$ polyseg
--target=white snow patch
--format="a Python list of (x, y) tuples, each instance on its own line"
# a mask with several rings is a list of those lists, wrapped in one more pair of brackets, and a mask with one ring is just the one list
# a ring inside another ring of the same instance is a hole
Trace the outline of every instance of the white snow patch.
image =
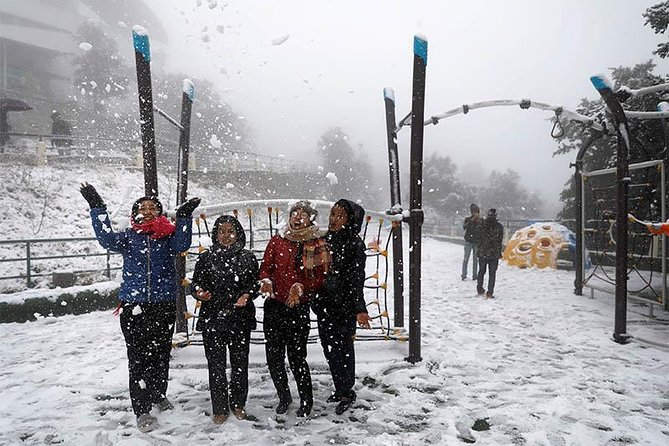
[(136, 305), (132, 310), (132, 315), (138, 315), (142, 313), (142, 309), (140, 305)]
[(326, 177), (329, 181), (331, 185), (338, 184), (338, 179), (335, 173), (331, 172), (326, 173)]
[(284, 34), (286, 35), (279, 36), (271, 40), (271, 44), (275, 46), (281, 45), (282, 44), (289, 39), (290, 35), (288, 34)]
[(81, 42), (78, 46), (82, 51), (86, 51), (86, 52), (92, 49), (93, 46), (90, 43), (86, 42)]

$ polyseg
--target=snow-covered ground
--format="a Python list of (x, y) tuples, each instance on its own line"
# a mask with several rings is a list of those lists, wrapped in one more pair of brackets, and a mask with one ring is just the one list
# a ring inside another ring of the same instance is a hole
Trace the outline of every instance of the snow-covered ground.
[[(343, 416), (335, 416), (333, 406), (325, 403), (332, 385), (319, 344), (310, 345), (309, 357), (314, 381), (316, 401), (312, 418), (298, 423), (293, 411), (286, 416), (274, 415), (276, 397), (265, 363), (262, 345), (252, 345), (248, 410), (254, 421), (231, 420), (220, 426), (211, 423), (207, 373), (202, 347), (192, 346), (174, 351), (169, 392), (176, 410), (157, 414), (161, 426), (149, 434), (138, 433), (128, 397), (125, 349), (118, 321), (110, 312), (42, 319), (26, 324), (0, 324), (0, 444), (133, 445), (197, 445), (202, 444), (273, 445), (369, 444), (382, 445), (426, 444), (459, 445), (467, 441), (490, 445), (669, 445), (669, 349), (640, 341), (621, 346), (611, 341), (613, 310), (611, 295), (597, 294), (595, 299), (572, 295), (573, 272), (546, 270), (519, 270), (501, 264), (494, 301), (477, 297), (473, 281), (459, 281), (462, 246), (428, 239), (424, 240), (422, 362), (412, 365), (404, 361), (409, 344), (392, 341), (357, 342), (357, 404)], [(666, 312), (659, 315), (665, 322), (644, 318), (630, 305), (629, 333), (667, 345), (669, 330)], [(476, 426), (490, 425), (488, 430), (472, 430)]]

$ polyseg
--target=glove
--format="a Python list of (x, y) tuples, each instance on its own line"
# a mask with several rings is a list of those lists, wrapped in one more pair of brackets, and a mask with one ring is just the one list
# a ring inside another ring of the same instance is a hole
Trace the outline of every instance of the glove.
[(184, 203), (177, 209), (176, 214), (177, 217), (190, 217), (195, 209), (200, 205), (201, 199), (197, 197), (194, 197)]
[(107, 208), (104, 202), (96, 190), (93, 186), (87, 183), (82, 183), (81, 186), (80, 191), (82, 195), (88, 203), (91, 209), (96, 208)]

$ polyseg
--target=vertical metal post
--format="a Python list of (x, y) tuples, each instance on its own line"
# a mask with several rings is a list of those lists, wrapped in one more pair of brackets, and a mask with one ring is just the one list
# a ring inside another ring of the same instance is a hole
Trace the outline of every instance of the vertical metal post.
[(583, 193), (582, 160), (577, 159), (573, 166), (575, 167), (574, 180), (574, 185), (575, 191), (574, 195), (575, 205), (574, 204), (576, 245), (575, 252), (575, 265), (574, 294), (580, 296), (583, 294), (584, 262), (584, 251), (583, 210)]
[[(188, 184), (188, 171), (190, 132), (190, 128), (193, 102), (195, 93), (194, 84), (188, 79), (184, 79), (183, 84), (181, 114), (178, 161), (177, 169), (178, 173), (177, 178), (177, 194), (176, 201), (177, 207), (186, 201)], [(186, 255), (178, 255), (175, 262), (177, 285), (176, 316), (175, 330), (178, 334), (187, 332), (188, 328), (186, 317), (187, 310), (186, 295)]]
[(108, 249), (106, 252), (106, 274), (108, 278), (111, 278), (111, 272), (110, 259), (111, 257), (110, 252)]
[(615, 320), (613, 337), (614, 341), (623, 344), (629, 342), (629, 336), (626, 329), (627, 293), (628, 213), (628, 193), (630, 180), (628, 172), (629, 152), (629, 128), (625, 114), (620, 103), (613, 92), (610, 82), (603, 75), (591, 76), (591, 81), (600, 94), (612, 116), (617, 135), (616, 186), (616, 255)]
[(575, 229), (576, 237), (574, 295), (582, 295), (583, 284), (585, 275), (585, 266), (586, 262), (585, 255), (586, 250), (584, 233), (585, 212), (583, 203), (585, 195), (583, 185), (583, 159), (587, 151), (597, 139), (601, 138), (605, 133), (601, 131), (593, 131), (594, 133), (587, 142), (582, 145), (572, 166), (575, 167), (574, 181), (575, 193)]
[(413, 363), (421, 361), (421, 247), (422, 227), (424, 217), (422, 207), (422, 177), (423, 155), (424, 111), (426, 69), (428, 44), (424, 37), (416, 35), (414, 39), (414, 52), (411, 124), (410, 188), (410, 249), (410, 260), (409, 277), (410, 294), (409, 317), (409, 354), (407, 361)]
[[(389, 213), (394, 215), (402, 213), (401, 202), (398, 147), (396, 139), (397, 135), (394, 91), (390, 88), (384, 88), (384, 95), (385, 109), (389, 164), (389, 170), (391, 203), (391, 207)], [(402, 222), (393, 222), (392, 236), (393, 262), (394, 327), (404, 327), (404, 302), (403, 245)]]
[(152, 89), (150, 65), (151, 60), (149, 38), (148, 34), (143, 27), (135, 25), (132, 30), (133, 42), (135, 51), (138, 91), (140, 115), (140, 124), (142, 140), (144, 177), (145, 187), (145, 195), (158, 197), (158, 189), (155, 138), (154, 117), (152, 95)]
[(32, 287), (31, 276), (31, 253), (30, 242), (26, 242), (26, 271), (27, 287)]
[[(668, 239), (667, 235), (663, 234), (661, 236), (662, 245), (661, 249), (662, 255), (662, 297), (665, 310), (669, 311), (669, 295), (667, 279), (667, 256), (669, 255), (668, 248)], [(665, 156), (664, 163), (660, 164), (661, 170), (661, 199), (662, 203), (661, 208), (661, 221), (666, 222), (668, 218), (667, 214), (666, 195), (666, 177), (667, 159)]]

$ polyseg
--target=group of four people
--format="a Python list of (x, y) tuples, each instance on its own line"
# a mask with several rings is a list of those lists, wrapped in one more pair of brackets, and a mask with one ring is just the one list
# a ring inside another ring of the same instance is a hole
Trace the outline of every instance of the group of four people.
[[(243, 228), (234, 216), (224, 215), (218, 218), (213, 227), (211, 248), (200, 255), (196, 263), (191, 286), (193, 296), (202, 302), (198, 324), (202, 332), (207, 361), (214, 423), (224, 423), (231, 411), (238, 420), (246, 418), (245, 406), (248, 393), (248, 363), (251, 331), (256, 328), (254, 299), (260, 295), (265, 296), (263, 326), (267, 363), (278, 397), (277, 414), (287, 413), (292, 401), (285, 365), (286, 355), (296, 381), (300, 402), (296, 415), (302, 417), (310, 416), (313, 404), (313, 391), (307, 356), (307, 344), (310, 327), (310, 308), (317, 315), (319, 336), (332, 376), (335, 390), (326, 401), (339, 403), (334, 411), (340, 415), (354, 403), (355, 361), (353, 341), (357, 323), (366, 329), (371, 326), (363, 296), (365, 273), (365, 245), (359, 235), (364, 215), (362, 207), (348, 200), (338, 200), (331, 210), (327, 234), (316, 225), (317, 212), (308, 201), (297, 202), (290, 210), (288, 223), (268, 244), (260, 268), (253, 253), (245, 248), (246, 240)], [(192, 213), (201, 201), (197, 197), (187, 201), (177, 211), (176, 225), (162, 215), (162, 205), (155, 197), (141, 197), (132, 207), (131, 226), (120, 233), (113, 230), (103, 201), (93, 186), (83, 183), (81, 193), (90, 205), (93, 225), (98, 241), (102, 246), (123, 255), (123, 279), (119, 292), (121, 325), (128, 353), (130, 397), (139, 429), (145, 432), (155, 428), (156, 420), (150, 413), (153, 403), (162, 411), (174, 408), (166, 396), (172, 333), (174, 328), (177, 285), (174, 259), (190, 247), (192, 230)], [(228, 352), (230, 357), (231, 375), (228, 383), (226, 368)]]

